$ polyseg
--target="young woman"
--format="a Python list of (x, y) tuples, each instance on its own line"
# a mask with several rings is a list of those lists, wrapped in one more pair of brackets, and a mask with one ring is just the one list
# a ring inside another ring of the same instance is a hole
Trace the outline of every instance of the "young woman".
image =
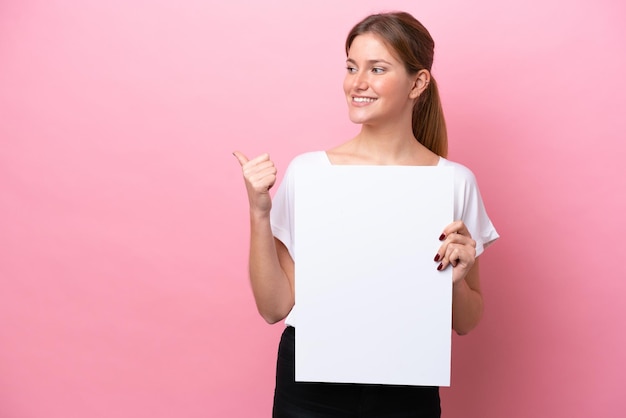
[(453, 268), (453, 329), (460, 334), (465, 334), (477, 325), (482, 315), (483, 305), (479, 282), (478, 257), (498, 236), (486, 213), (473, 174), (465, 167), (447, 160), (447, 135), (437, 87), (431, 72), (434, 50), (434, 42), (425, 27), (409, 14), (398, 12), (372, 15), (357, 24), (350, 32), (346, 40), (347, 70), (343, 86), (351, 121), (361, 125), (361, 130), (355, 137), (331, 150), (303, 154), (292, 161), (272, 203), (269, 190), (275, 183), (277, 170), (267, 153), (250, 160), (240, 152), (234, 153), (242, 167), (250, 205), (251, 238), (250, 245), (250, 280), (259, 312), (267, 322), (274, 323), (286, 318), (286, 326), (279, 348), (274, 408), (274, 417), (340, 417), (359, 416), (382, 417), (440, 417), (440, 405), (438, 387), (318, 383), (294, 383), (294, 340), (296, 317), (294, 302), (293, 173), (300, 165), (388, 165), (451, 166), (454, 170), (454, 214), (456, 221), (443, 227), (440, 239), (441, 245), (434, 256), (433, 269)]

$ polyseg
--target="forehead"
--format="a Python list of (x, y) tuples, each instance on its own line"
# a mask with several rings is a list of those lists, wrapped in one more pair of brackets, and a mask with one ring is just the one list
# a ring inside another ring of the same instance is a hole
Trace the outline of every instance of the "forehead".
[(393, 63), (401, 63), (394, 52), (380, 36), (368, 32), (355, 37), (348, 52), (348, 58), (354, 60), (384, 60)]

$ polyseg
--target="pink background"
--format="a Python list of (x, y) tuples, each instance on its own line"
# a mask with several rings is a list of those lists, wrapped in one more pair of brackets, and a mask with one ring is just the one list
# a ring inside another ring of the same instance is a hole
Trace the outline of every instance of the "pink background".
[(404, 8), (428, 26), (437, 43), (434, 73), (440, 84), (450, 132), (450, 158), (472, 167), (502, 239), (481, 258), (486, 314), (479, 328), (466, 337), (454, 337), (452, 387), (442, 390), (444, 416), (476, 418), (579, 417), (621, 417), (626, 415), (625, 307), (626, 281), (624, 263), (625, 212), (626, 10), (623, 1), (376, 1), (342, 2), (244, 1), (62, 1), (25, 0), (0, 2), (0, 415), (4, 418), (143, 417), (266, 417), (270, 415), (276, 346), (283, 325), (267, 326), (257, 314), (247, 280), (247, 203), (239, 168), (231, 152), (237, 148), (252, 156), (268, 150), (282, 171), (296, 153), (327, 148), (351, 137), (358, 129), (348, 121), (341, 86), (344, 70), (343, 40), (350, 27), (369, 12)]

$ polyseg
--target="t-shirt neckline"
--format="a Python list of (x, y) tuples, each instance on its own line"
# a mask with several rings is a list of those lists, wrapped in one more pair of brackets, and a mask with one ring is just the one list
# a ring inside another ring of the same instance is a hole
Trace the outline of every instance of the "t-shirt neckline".
[[(322, 153), (325, 160), (328, 165), (333, 166), (341, 166), (341, 164), (339, 164), (337, 165), (332, 163), (329, 156), (328, 155), (327, 151), (319, 151)], [(439, 158), (438, 163), (434, 166), (431, 167), (440, 167), (445, 159), (444, 157), (439, 156)]]

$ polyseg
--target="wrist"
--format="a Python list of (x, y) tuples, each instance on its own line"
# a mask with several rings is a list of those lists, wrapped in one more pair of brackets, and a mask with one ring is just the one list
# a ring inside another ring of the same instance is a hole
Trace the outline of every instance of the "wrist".
[(269, 221), (270, 217), (270, 210), (263, 210), (255, 208), (250, 208), (250, 216), (251, 222), (258, 222)]

